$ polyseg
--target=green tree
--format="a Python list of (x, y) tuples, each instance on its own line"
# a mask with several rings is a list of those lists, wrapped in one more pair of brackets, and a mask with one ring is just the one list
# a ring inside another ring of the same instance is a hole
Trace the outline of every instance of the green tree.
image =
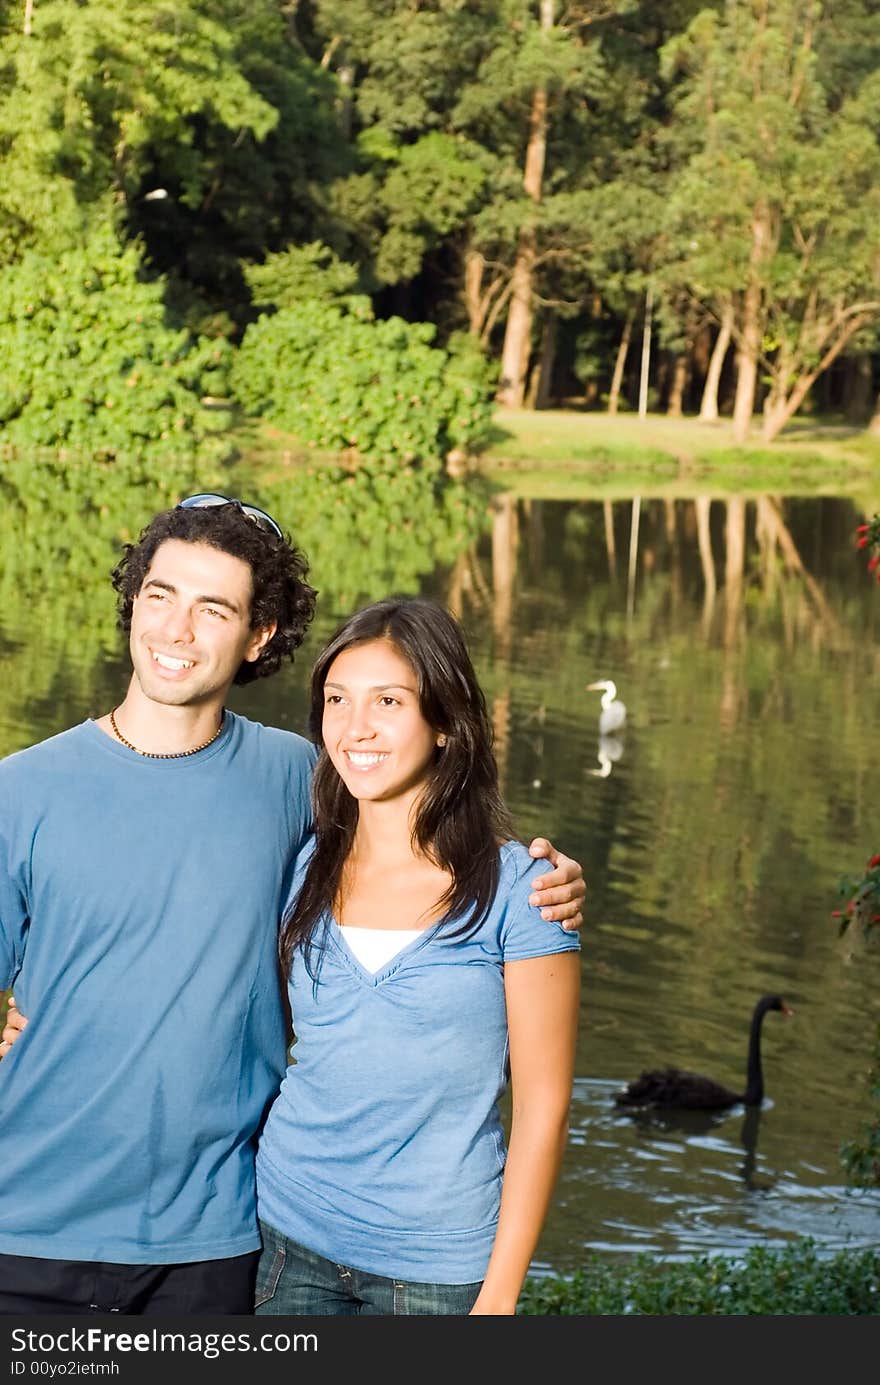
[(119, 224), (143, 240), (152, 263), (173, 277), (177, 307), (184, 311), (191, 290), (236, 314), (246, 297), (237, 262), (281, 247), (293, 238), (314, 239), (323, 206), (315, 185), (341, 171), (345, 154), (332, 105), (335, 84), (304, 52), (283, 8), (272, 0), (186, 0), (172, 4), (164, 0), (40, 0), (29, 35), (8, 17), (0, 42), (0, 151), (4, 166), (0, 192), (0, 267), (37, 243), (43, 250), (73, 244), (93, 218), (105, 215), (109, 196)]
[(146, 173), (172, 164), (182, 201), (195, 204), (206, 195), (212, 172), (197, 155), (195, 131), (200, 121), (224, 129), (229, 145), (246, 135), (262, 139), (277, 121), (277, 114), (240, 72), (235, 56), (235, 39), (225, 23), (225, 4), (98, 0), (83, 6), (72, 0), (43, 0), (35, 10), (31, 33), (9, 31), (3, 36), (3, 84), (0, 99), (0, 140), (3, 149), (4, 177), (0, 195), (1, 255), (7, 263), (30, 244), (69, 239), (78, 229), (78, 213), (101, 203), (109, 190), (123, 207), (141, 194)]
[[(538, 5), (506, 0), (475, 6), (456, 0), (430, 0), (415, 7), (400, 0), (372, 4), (317, 0), (314, 13), (324, 46), (319, 59), (334, 68), (347, 95), (353, 143), (360, 161), (358, 170), (335, 186), (330, 200), (351, 239), (336, 244), (348, 258), (369, 258), (376, 285), (410, 282), (428, 266), (457, 267), (457, 294), (437, 307), (448, 328), (459, 326), (463, 303), (470, 332), (486, 346), (507, 317), (506, 336), (517, 343), (518, 392), (524, 390), (534, 308), (541, 295), (540, 275), (551, 265), (571, 267), (588, 236), (582, 208), (573, 201), (583, 165), (588, 98), (599, 97), (603, 75), (598, 42), (592, 42), (592, 25), (629, 6), (628, 0), (566, 6), (566, 25), (554, 24), (550, 0)], [(544, 166), (549, 148), (552, 152), (552, 177), (545, 181)], [(557, 128), (549, 129), (545, 112), (552, 106)]]
[(671, 246), (667, 275), (720, 322), (732, 317), (739, 362), (733, 424), (738, 441), (746, 438), (754, 408), (759, 370), (768, 383), (762, 436), (771, 441), (799, 408), (815, 380), (880, 314), (880, 155), (877, 114), (880, 79), (876, 71), (852, 83), (848, 94), (824, 86), (817, 54), (833, 18), (832, 6), (809, 0), (730, 0), (721, 12), (706, 10), (664, 48), (665, 71), (680, 81), (674, 98), (682, 146), (689, 146), (670, 199), (667, 225)]

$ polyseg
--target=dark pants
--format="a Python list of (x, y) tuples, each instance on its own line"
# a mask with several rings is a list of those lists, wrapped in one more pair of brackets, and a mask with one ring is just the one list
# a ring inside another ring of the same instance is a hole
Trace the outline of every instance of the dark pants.
[(144, 1315), (171, 1315), (252, 1314), (258, 1251), (230, 1258), (166, 1265), (143, 1265), (48, 1259), (0, 1254), (0, 1315), (118, 1313)]

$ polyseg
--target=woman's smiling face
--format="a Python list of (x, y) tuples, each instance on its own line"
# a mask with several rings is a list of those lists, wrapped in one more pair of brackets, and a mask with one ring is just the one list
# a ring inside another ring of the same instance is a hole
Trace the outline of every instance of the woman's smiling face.
[(322, 737), (329, 757), (352, 796), (364, 802), (389, 801), (404, 796), (416, 799), (441, 738), (425, 719), (420, 706), (417, 677), (409, 663), (388, 639), (378, 639), (355, 645), (341, 652), (330, 665), (324, 686)]

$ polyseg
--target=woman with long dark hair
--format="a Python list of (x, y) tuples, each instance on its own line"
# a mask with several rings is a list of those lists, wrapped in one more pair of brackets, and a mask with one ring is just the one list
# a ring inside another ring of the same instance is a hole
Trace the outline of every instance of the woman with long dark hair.
[[(311, 730), (321, 752), (313, 781), (315, 840), (298, 861), (280, 941), (295, 1034), (291, 1063), (262, 1133), (256, 1163), (263, 1239), (256, 1300), (257, 1314), (512, 1314), (546, 1215), (567, 1137), (579, 992), (578, 935), (547, 925), (527, 902), (538, 865), (516, 839), (501, 797), (486, 706), (458, 624), (444, 608), (424, 599), (390, 599), (370, 605), (342, 624), (318, 658), (312, 676)], [(513, 1103), (509, 1147), (505, 1145), (497, 1101), (510, 1080)]]

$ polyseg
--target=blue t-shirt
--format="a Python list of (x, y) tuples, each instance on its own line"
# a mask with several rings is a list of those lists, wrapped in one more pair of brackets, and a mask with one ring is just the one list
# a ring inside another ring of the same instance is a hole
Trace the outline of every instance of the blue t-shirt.
[(441, 925), (429, 928), (374, 974), (364, 969), (349, 949), (338, 926), (328, 917), (316, 931), (311, 980), (299, 950), (295, 955), (289, 990), (296, 1041), (287, 1074), (260, 1139), (257, 1160), (258, 1211), (262, 1219), (286, 1236), (330, 1260), (368, 1272), (417, 1282), (470, 1283), (483, 1279), (497, 1227), (505, 1147), (497, 1102), (508, 1081), (508, 1044), (503, 963), (579, 948), (578, 936), (544, 921), (528, 901), (532, 880), (548, 868), (513, 841), (502, 848), (500, 882), (492, 907), (477, 931), (467, 938), (448, 938)]
[(193, 757), (146, 759), (112, 740), (91, 720), (0, 762), (0, 987), (11, 987), (30, 1025), (0, 1066), (0, 1120), (3, 1154), (0, 1178), (0, 1251), (27, 1256), (134, 1263), (173, 1263), (238, 1255), (258, 1248), (253, 1167), (255, 1136), (285, 1068), (285, 1031), (277, 969), (277, 924), (297, 854), (310, 828), (309, 784), (315, 749), (303, 738), (228, 713), (219, 739)]

